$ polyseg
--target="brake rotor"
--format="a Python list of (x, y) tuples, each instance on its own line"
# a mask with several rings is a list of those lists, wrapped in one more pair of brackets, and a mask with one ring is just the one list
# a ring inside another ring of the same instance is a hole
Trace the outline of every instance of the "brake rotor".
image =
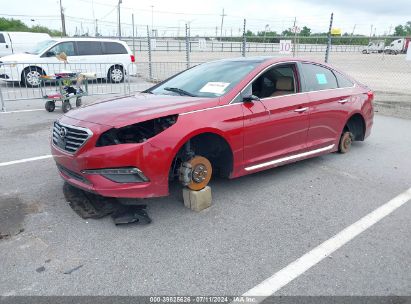
[(341, 153), (345, 153), (348, 152), (351, 146), (352, 142), (352, 135), (350, 132), (346, 132), (342, 135), (340, 143), (340, 151)]
[(187, 185), (188, 188), (192, 190), (200, 190), (206, 187), (211, 179), (212, 173), (212, 167), (210, 162), (207, 158), (200, 156), (196, 156), (186, 162), (191, 166), (191, 177), (190, 181)]

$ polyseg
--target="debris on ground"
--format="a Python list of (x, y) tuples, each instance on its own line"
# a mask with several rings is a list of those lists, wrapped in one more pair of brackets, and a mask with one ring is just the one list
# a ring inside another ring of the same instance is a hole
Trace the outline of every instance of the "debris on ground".
[(42, 266), (38, 268), (37, 267), (36, 272), (40, 273), (45, 271), (45, 267), (43, 266)]
[(80, 265), (76, 267), (69, 270), (64, 271), (63, 274), (70, 274), (79, 269), (83, 267), (83, 265)]
[(146, 205), (127, 205), (121, 204), (116, 198), (109, 198), (90, 193), (74, 187), (67, 183), (65, 183), (63, 187), (63, 193), (70, 206), (78, 215), (84, 219), (98, 219), (110, 215), (116, 225), (121, 225), (133, 223), (146, 224), (151, 223), (151, 220), (146, 211)]
[(146, 211), (146, 205), (138, 205), (134, 206), (130, 205), (126, 206), (122, 205), (111, 215), (115, 224), (115, 225), (119, 225), (131, 223), (136, 223), (147, 224), (151, 223), (151, 220)]

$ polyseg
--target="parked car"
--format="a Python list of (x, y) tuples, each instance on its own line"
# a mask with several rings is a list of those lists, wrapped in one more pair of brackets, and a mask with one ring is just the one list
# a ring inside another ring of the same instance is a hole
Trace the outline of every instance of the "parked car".
[[(127, 73), (131, 70), (131, 63), (135, 62), (134, 56), (126, 43), (118, 40), (91, 38), (64, 38), (47, 40), (41, 42), (29, 52), (11, 55), (1, 58), (0, 71), (0, 78), (6, 81), (21, 81), (22, 84), (28, 87), (35, 87), (40, 85), (39, 77), (42, 75), (48, 75), (63, 72), (61, 70), (79, 72), (95, 72), (98, 78), (105, 78), (109, 81), (115, 83), (123, 82)], [(67, 57), (67, 63), (62, 63), (56, 56), (64, 52)]]
[(403, 39), (398, 39), (391, 42), (390, 45), (385, 47), (384, 52), (387, 54), (392, 54), (396, 55), (399, 54), (403, 54), (407, 53), (408, 48), (410, 43), (410, 38), (401, 38)]
[(46, 33), (41, 33), (19, 32), (0, 32), (0, 57), (1, 57), (17, 53), (20, 53), (31, 50), (38, 42), (46, 40), (51, 39), (50, 35)]
[(62, 178), (73, 186), (108, 197), (150, 198), (168, 195), (170, 180), (176, 180), (193, 190), (199, 190), (205, 187), (213, 175), (234, 178), (304, 159), (337, 151), (344, 153), (348, 151), (353, 141), (362, 141), (370, 135), (373, 122), (373, 92), (367, 87), (328, 65), (304, 60), (263, 57), (228, 59), (201, 64), (174, 76), (141, 93), (102, 101), (67, 113), (54, 123), (51, 144), (51, 151)]
[(386, 43), (382, 40), (378, 41), (374, 41), (370, 42), (366, 48), (362, 50), (363, 55), (364, 54), (377, 53), (382, 53), (384, 50), (385, 44)]

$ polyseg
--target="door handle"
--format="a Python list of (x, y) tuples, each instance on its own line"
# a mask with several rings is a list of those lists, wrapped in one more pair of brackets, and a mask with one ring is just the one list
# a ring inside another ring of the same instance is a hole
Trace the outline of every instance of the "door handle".
[(305, 108), (299, 108), (294, 110), (294, 112), (296, 112), (300, 113), (304, 112), (308, 110), (308, 107), (303, 107)]
[(343, 104), (347, 103), (349, 100), (347, 99), (342, 99), (338, 101), (338, 103)]

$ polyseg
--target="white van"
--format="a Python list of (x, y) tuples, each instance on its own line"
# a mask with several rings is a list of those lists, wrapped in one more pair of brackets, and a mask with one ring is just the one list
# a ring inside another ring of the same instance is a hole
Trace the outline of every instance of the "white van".
[(49, 34), (43, 33), (19, 32), (0, 32), (0, 57), (23, 52), (28, 51), (34, 47), (38, 42), (46, 40), (51, 38)]
[[(42, 75), (50, 75), (64, 71), (77, 72), (87, 72), (96, 73), (97, 78), (105, 78), (109, 81), (115, 83), (123, 82), (126, 74), (134, 74), (131, 70), (135, 59), (130, 49), (126, 43), (122, 41), (109, 39), (89, 38), (64, 38), (62, 39), (53, 39), (40, 42), (30, 51), (25, 53), (6, 56), (0, 59), (0, 78), (5, 81), (21, 81), (22, 84), (28, 87), (36, 87), (40, 85), (39, 77)], [(56, 56), (64, 52), (67, 56), (67, 64), (60, 61)]]

